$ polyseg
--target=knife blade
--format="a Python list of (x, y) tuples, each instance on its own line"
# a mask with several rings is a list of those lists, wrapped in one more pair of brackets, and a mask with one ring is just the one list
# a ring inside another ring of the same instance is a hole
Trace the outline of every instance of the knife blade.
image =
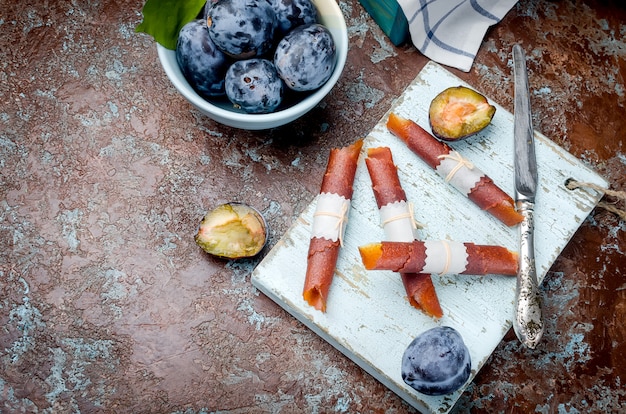
[(516, 199), (516, 207), (524, 218), (519, 226), (519, 267), (517, 276), (515, 300), (515, 314), (513, 324), (516, 335), (523, 344), (532, 349), (536, 347), (542, 337), (544, 329), (543, 316), (543, 299), (538, 286), (535, 262), (534, 239), (534, 219), (535, 197), (537, 190), (538, 178), (529, 91), (529, 86), (525, 54), (520, 45), (514, 45), (513, 50), (514, 72), (515, 85), (514, 94), (514, 160)]

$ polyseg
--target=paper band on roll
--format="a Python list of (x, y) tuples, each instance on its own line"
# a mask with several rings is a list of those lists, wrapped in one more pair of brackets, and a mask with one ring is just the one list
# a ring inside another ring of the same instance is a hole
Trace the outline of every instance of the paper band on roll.
[(424, 242), (426, 258), (424, 267), (422, 273), (449, 274), (459, 274), (466, 270), (468, 262), (468, 254), (466, 248), (463, 243), (448, 241), (436, 241), (428, 240)]
[(450, 153), (437, 156), (441, 161), (435, 169), (437, 173), (458, 190), (467, 196), (485, 174), (477, 168), (468, 160), (464, 158), (461, 154), (456, 151), (451, 151)]
[(379, 211), (381, 223), (387, 240), (396, 241), (412, 241), (417, 238), (416, 230), (419, 224), (415, 221), (413, 214), (413, 205), (409, 202), (402, 200), (384, 205)]
[(338, 240), (342, 246), (343, 236), (348, 219), (348, 214), (350, 206), (350, 200), (336, 194), (323, 192), (318, 195), (313, 221), (311, 237), (325, 238), (334, 242)]

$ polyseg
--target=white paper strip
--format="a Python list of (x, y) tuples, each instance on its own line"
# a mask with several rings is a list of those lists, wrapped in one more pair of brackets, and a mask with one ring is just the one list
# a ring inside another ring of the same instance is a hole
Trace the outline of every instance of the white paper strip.
[(350, 205), (350, 199), (346, 199), (342, 196), (332, 193), (320, 193), (317, 199), (316, 210), (314, 214), (311, 237), (323, 238), (334, 241), (342, 238), (347, 224)]
[(405, 201), (397, 201), (388, 204), (380, 208), (381, 227), (383, 227), (386, 239), (390, 241), (398, 241), (409, 242), (416, 239), (416, 224), (413, 217), (412, 204)]
[(465, 246), (461, 243), (452, 241), (436, 240), (428, 240), (423, 243), (426, 249), (426, 257), (424, 267), (420, 273), (453, 274), (457, 274), (461, 273), (466, 269), (468, 262), (468, 255)]
[(462, 157), (460, 153), (456, 151), (451, 151), (449, 154), (441, 158), (441, 162), (436, 169), (437, 173), (459, 191), (467, 196), (485, 174), (466, 159)]

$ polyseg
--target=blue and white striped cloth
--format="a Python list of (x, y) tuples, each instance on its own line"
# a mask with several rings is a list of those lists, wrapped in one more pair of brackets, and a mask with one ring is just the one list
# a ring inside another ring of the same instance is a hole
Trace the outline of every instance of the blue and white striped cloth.
[(499, 22), (515, 4), (518, 0), (397, 0), (407, 18), (412, 41), (416, 48), (427, 57), (439, 63), (468, 72), (471, 67), (486, 32), (489, 27)]

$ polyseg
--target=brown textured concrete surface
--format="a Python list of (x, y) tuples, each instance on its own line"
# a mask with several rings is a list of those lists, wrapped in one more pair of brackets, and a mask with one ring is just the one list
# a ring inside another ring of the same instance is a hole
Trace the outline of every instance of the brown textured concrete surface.
[[(133, 31), (142, 18), (140, 0), (102, 1), (0, 0), (0, 357), (0, 413), (248, 413), (412, 413), (411, 407), (259, 292), (250, 283), (250, 273), (263, 256), (248, 260), (224, 261), (207, 256), (195, 245), (193, 237), (204, 212), (220, 203), (237, 199), (261, 209), (271, 228), (270, 249), (318, 192), (329, 150), (366, 135), (428, 61), (410, 45), (393, 46), (356, 0), (339, 2), (349, 27), (350, 50), (344, 74), (331, 94), (306, 117), (288, 126), (267, 131), (247, 132), (218, 125), (192, 108), (174, 89), (159, 64), (153, 39)], [(546, 334), (537, 350), (523, 349), (510, 331), (458, 402), (454, 412), (618, 413), (626, 411), (626, 222), (599, 206), (591, 213), (554, 264), (542, 286), (546, 295)], [(512, 112), (513, 92), (511, 46), (518, 41), (527, 50), (535, 128), (603, 175), (615, 190), (626, 191), (626, 8), (621, 1), (570, 0), (554, 1), (521, 0), (486, 36), (470, 73), (450, 70)], [(624, 208), (615, 197), (606, 196), (605, 201)]]

